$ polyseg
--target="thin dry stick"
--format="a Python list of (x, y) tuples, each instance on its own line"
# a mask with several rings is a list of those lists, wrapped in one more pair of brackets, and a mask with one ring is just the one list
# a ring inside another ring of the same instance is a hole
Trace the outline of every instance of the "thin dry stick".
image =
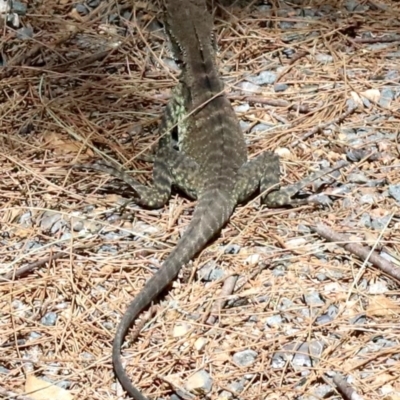
[(2, 398), (10, 400), (33, 400), (33, 398), (25, 395), (18, 394), (0, 387), (0, 398)]
[(338, 391), (342, 396), (345, 400), (363, 400), (363, 397), (358, 394), (355, 390), (341, 375), (337, 374), (333, 377), (333, 381)]
[(332, 120), (314, 127), (309, 131), (304, 134), (300, 139), (294, 141), (290, 146), (295, 147), (301, 142), (326, 128), (327, 126), (340, 123), (349, 116), (355, 112), (356, 108), (357, 107), (351, 107), (345, 112), (343, 114)]
[(21, 267), (14, 271), (11, 271), (3, 277), (0, 276), (0, 282), (7, 282), (13, 279), (16, 279), (32, 271), (41, 267), (46, 264), (58, 259), (69, 256), (69, 253), (63, 252), (56, 252), (58, 253), (50, 254), (49, 256)]
[(227, 297), (233, 293), (239, 275), (230, 275), (225, 281), (220, 294), (219, 298), (213, 304), (210, 311), (210, 315), (206, 322), (209, 325), (213, 325), (227, 302)]
[(252, 103), (258, 103), (268, 105), (274, 107), (278, 107), (289, 108), (289, 110), (294, 110), (304, 114), (309, 113), (310, 111), (309, 107), (306, 105), (291, 104), (291, 103), (285, 100), (273, 99), (269, 99), (264, 97), (260, 95), (260, 96), (255, 95), (247, 96), (241, 96), (232, 95), (227, 97), (232, 100), (244, 101)]
[(359, 257), (366, 262), (371, 262), (375, 266), (390, 276), (400, 281), (400, 269), (394, 265), (389, 261), (381, 257), (378, 253), (367, 247), (357, 243), (349, 243), (349, 238), (345, 235), (337, 233), (333, 231), (327, 226), (323, 224), (318, 225), (310, 228), (324, 238), (341, 246), (353, 254)]

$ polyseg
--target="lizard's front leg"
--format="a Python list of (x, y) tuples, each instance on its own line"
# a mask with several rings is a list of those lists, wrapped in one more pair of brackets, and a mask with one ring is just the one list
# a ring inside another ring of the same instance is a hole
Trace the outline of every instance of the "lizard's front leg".
[(120, 168), (109, 163), (102, 162), (95, 164), (86, 164), (79, 166), (109, 174), (123, 181), (127, 184), (135, 191), (136, 195), (133, 199), (134, 202), (142, 206), (152, 208), (159, 208), (166, 204), (170, 197), (172, 185), (175, 185), (191, 197), (196, 197), (198, 186), (198, 166), (196, 162), (184, 154), (168, 146), (161, 146), (158, 150), (155, 158), (153, 170), (153, 186), (148, 186), (141, 184), (135, 180), (126, 172)]

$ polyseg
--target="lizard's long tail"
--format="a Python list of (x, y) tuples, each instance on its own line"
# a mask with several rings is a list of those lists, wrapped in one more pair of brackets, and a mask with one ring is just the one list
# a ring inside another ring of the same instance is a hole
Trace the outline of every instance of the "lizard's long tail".
[(118, 327), (114, 341), (112, 354), (114, 369), (119, 381), (125, 390), (136, 400), (148, 400), (132, 384), (122, 364), (121, 353), (121, 347), (126, 334), (128, 330), (138, 316), (170, 283), (176, 277), (182, 266), (191, 260), (196, 254), (202, 250), (205, 246), (220, 230), (228, 220), (233, 211), (235, 204), (232, 200), (232, 195), (215, 188), (207, 190), (201, 194), (194, 212), (193, 217), (187, 229), (161, 267), (156, 274), (154, 274), (141, 291), (129, 305)]

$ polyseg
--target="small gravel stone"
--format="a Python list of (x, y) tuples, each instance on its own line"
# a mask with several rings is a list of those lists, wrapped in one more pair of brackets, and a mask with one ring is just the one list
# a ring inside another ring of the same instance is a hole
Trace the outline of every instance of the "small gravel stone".
[(390, 88), (383, 88), (381, 92), (380, 98), (378, 103), (381, 107), (386, 108), (388, 108), (390, 105), (395, 96), (395, 95), (394, 91)]
[(268, 85), (273, 84), (276, 80), (276, 73), (271, 71), (262, 71), (261, 73), (255, 76), (249, 76), (245, 79), (255, 85)]
[(385, 281), (379, 280), (378, 281), (370, 285), (369, 288), (368, 292), (371, 294), (382, 294), (387, 292), (388, 290), (387, 284)]
[(194, 348), (198, 351), (202, 351), (207, 343), (208, 342), (206, 338), (201, 337), (197, 339), (194, 344)]
[(53, 226), (56, 222), (60, 221), (63, 215), (59, 213), (54, 211), (47, 211), (43, 213), (40, 223), (40, 227), (45, 231), (49, 231)]
[(392, 197), (400, 204), (400, 185), (396, 184), (398, 185), (389, 185), (388, 190), (389, 195)]
[(399, 71), (395, 70), (391, 70), (387, 72), (385, 76), (385, 80), (392, 81), (397, 81), (399, 78)]
[(310, 292), (312, 293), (305, 294), (304, 297), (305, 303), (310, 306), (315, 306), (324, 305), (325, 303), (318, 292)]
[(82, 15), (87, 15), (89, 11), (89, 9), (83, 4), (79, 4), (81, 3), (77, 4), (76, 4), (75, 8), (78, 13)]
[(282, 324), (283, 320), (281, 316), (282, 315), (277, 314), (266, 318), (266, 324), (271, 328), (279, 326)]
[(210, 392), (212, 388), (213, 381), (209, 374), (205, 371), (201, 370), (189, 377), (185, 384), (185, 388), (190, 391), (197, 394), (205, 394)]
[(333, 58), (332, 56), (327, 54), (320, 53), (315, 56), (315, 58), (316, 60), (321, 63), (324, 64), (332, 63), (333, 62)]
[(330, 395), (334, 393), (333, 387), (327, 384), (320, 384), (322, 385), (318, 385), (313, 391), (313, 392), (319, 400), (320, 399), (324, 399), (328, 398), (328, 395)]
[(173, 327), (173, 337), (182, 337), (186, 335), (190, 330), (192, 325), (184, 323), (181, 323)]
[(260, 86), (250, 82), (242, 82), (238, 84), (238, 86), (242, 91), (247, 92), (256, 93), (261, 91), (261, 90)]
[(10, 373), (10, 370), (2, 366), (0, 366), (0, 374), (7, 375)]
[(57, 320), (57, 314), (53, 312), (50, 312), (45, 315), (45, 316), (41, 318), (41, 323), (46, 326), (54, 326)]
[(387, 224), (391, 218), (391, 217), (392, 216), (388, 215), (383, 217), (373, 219), (371, 225), (373, 229), (378, 230), (382, 230)]
[(243, 350), (245, 351), (238, 352), (233, 355), (233, 361), (240, 366), (245, 367), (252, 365), (255, 361), (258, 355), (258, 353), (252, 350)]
[(82, 220), (78, 220), (74, 219), (72, 223), (72, 230), (76, 232), (78, 232), (84, 229), (84, 224)]
[(352, 173), (347, 176), (347, 181), (353, 183), (360, 184), (364, 184), (368, 182), (368, 179), (364, 174), (360, 173)]
[(87, 3), (88, 6), (94, 9), (95, 8), (99, 6), (101, 1), (102, 0), (88, 0)]
[(374, 195), (370, 194), (366, 194), (362, 196), (361, 195), (360, 202), (362, 204), (373, 204), (375, 203), (375, 199)]
[(34, 32), (32, 27), (26, 26), (28, 27), (23, 27), (17, 30), (16, 33), (16, 37), (19, 39), (23, 40), (27, 40), (32, 38)]
[(208, 263), (197, 272), (197, 275), (198, 279), (207, 282), (215, 281), (220, 279), (224, 277), (225, 273), (226, 272), (222, 269), (215, 266), (215, 263), (211, 262), (209, 263)]
[(284, 83), (278, 83), (274, 85), (274, 91), (277, 92), (282, 92), (286, 91), (289, 87), (290, 86)]
[(360, 218), (359, 222), (360, 226), (371, 227), (371, 218), (369, 214), (367, 213), (363, 213)]
[(27, 212), (23, 214), (22, 215), (19, 220), (19, 224), (20, 224), (24, 227), (31, 227), (32, 225), (32, 216), (31, 212)]
[(234, 245), (225, 246), (224, 254), (238, 254), (241, 249), (241, 246), (232, 244)]
[(275, 125), (272, 124), (260, 123), (252, 127), (251, 131), (252, 133), (257, 132), (265, 132), (275, 128)]
[(235, 107), (234, 108), (235, 112), (238, 113), (242, 113), (246, 112), (250, 109), (250, 105), (247, 103), (243, 104), (241, 104)]
[(365, 325), (367, 321), (366, 316), (365, 314), (360, 314), (354, 317), (350, 318), (349, 323), (349, 324), (356, 325)]

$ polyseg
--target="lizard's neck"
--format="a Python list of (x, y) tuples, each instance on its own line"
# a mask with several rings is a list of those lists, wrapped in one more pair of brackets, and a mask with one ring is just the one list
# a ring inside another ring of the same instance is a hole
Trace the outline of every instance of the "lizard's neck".
[(177, 53), (176, 57), (182, 60), (183, 66), (182, 79), (190, 92), (191, 100), (194, 105), (198, 105), (208, 100), (215, 95), (223, 90), (223, 84), (219, 76), (215, 63), (215, 53), (212, 38), (212, 19), (206, 8), (205, 0), (166, 0), (167, 19), (171, 41), (176, 43), (173, 47)]

